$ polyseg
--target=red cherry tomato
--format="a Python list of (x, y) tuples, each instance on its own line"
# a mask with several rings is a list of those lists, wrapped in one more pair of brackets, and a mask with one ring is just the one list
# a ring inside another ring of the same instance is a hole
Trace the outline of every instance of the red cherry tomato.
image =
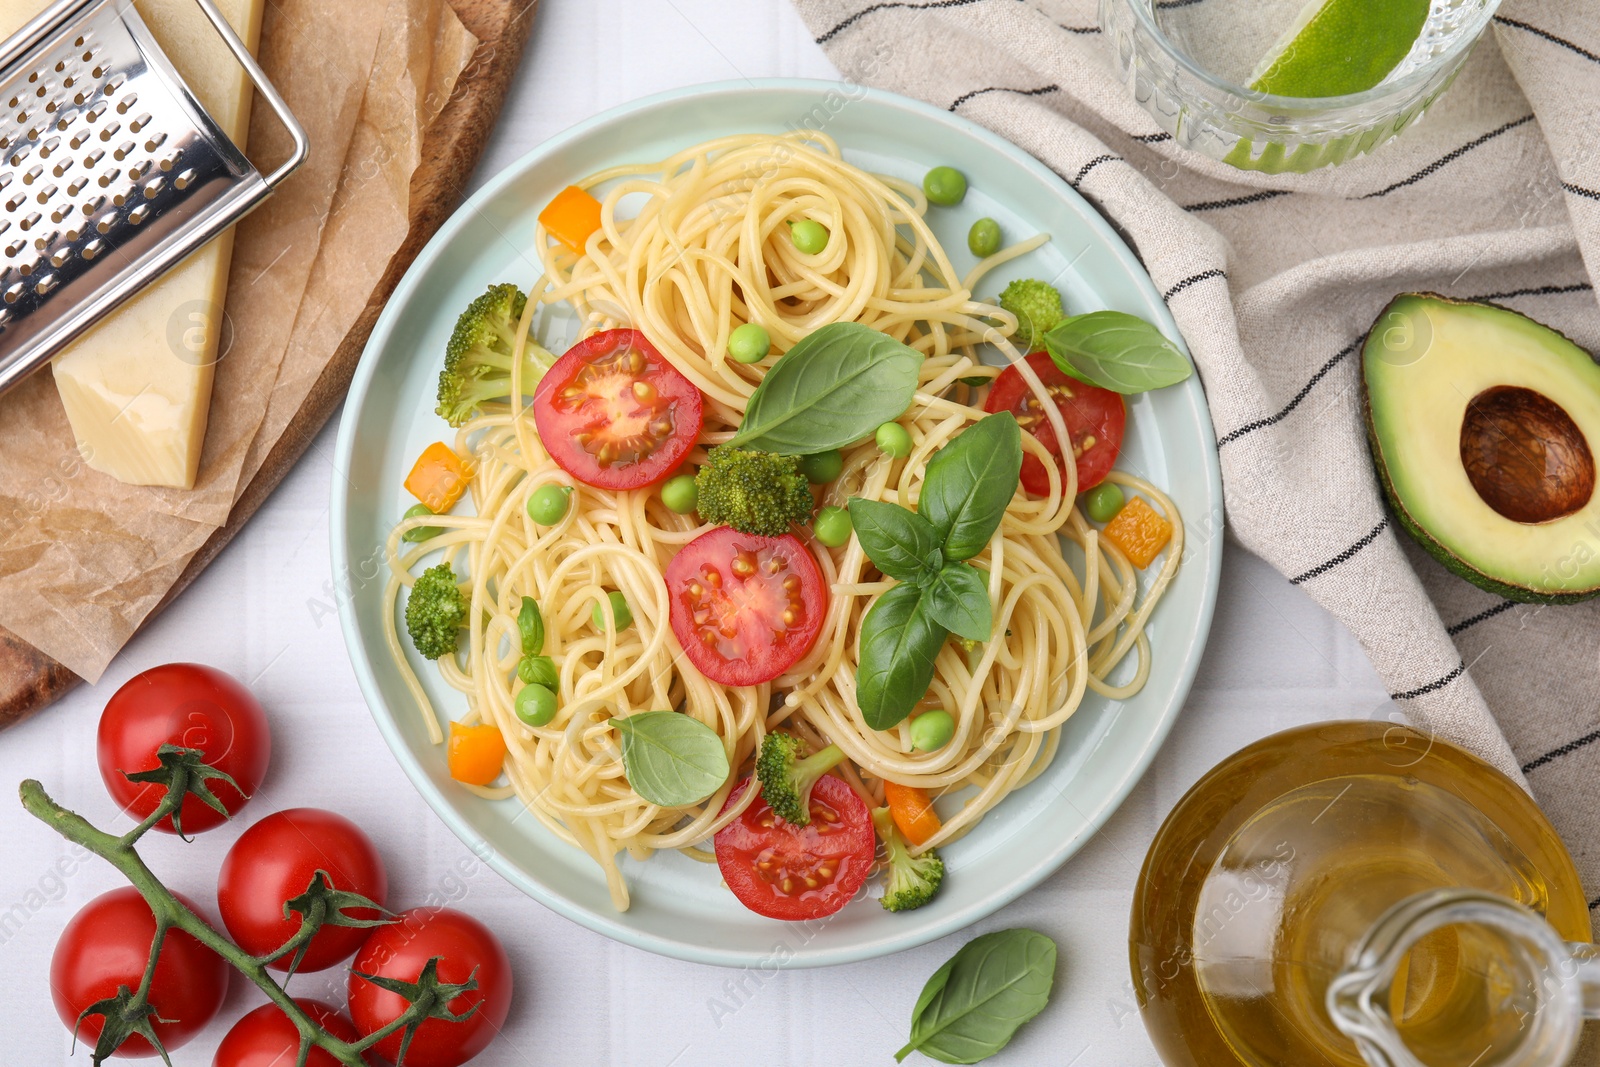
[[(271, 738), (267, 719), (259, 703), (241, 683), (222, 671), (198, 664), (174, 663), (155, 667), (132, 678), (113, 694), (99, 721), (97, 750), (100, 773), (111, 796), (131, 817), (141, 820), (153, 812), (167, 792), (162, 784), (130, 782), (123, 774), (158, 768), (157, 750), (164, 743), (204, 750), (206, 763), (232, 776), (239, 789), (215, 778), (206, 783), (230, 814), (236, 813), (260, 785), (270, 760)], [(197, 833), (224, 823), (225, 817), (191, 795), (185, 799), (179, 813), (184, 833)], [(170, 817), (156, 824), (159, 830), (174, 832)]]
[(706, 678), (726, 686), (750, 686), (778, 677), (813, 648), (827, 610), (827, 588), (820, 570), (804, 544), (791, 534), (773, 538), (741, 533), (721, 526), (697, 537), (674, 556), (664, 572), (670, 600), (670, 623), (687, 657)]
[[(800, 828), (777, 818), (763, 798), (757, 798), (745, 812), (715, 835), (715, 851), (722, 878), (743, 905), (763, 916), (784, 920), (802, 920), (830, 915), (844, 907), (863, 885), (873, 865), (876, 841), (867, 805), (845, 781), (830, 773), (817, 780), (810, 795), (811, 824)], [(733, 806), (755, 779), (748, 779), (733, 791), (724, 808)]]
[[(294, 808), (269, 815), (243, 833), (225, 856), (219, 877), (217, 905), (232, 940), (253, 955), (262, 956), (282, 946), (301, 927), (301, 915), (284, 918), (284, 902), (305, 892), (317, 871), (325, 872), (333, 888), (357, 893), (381, 905), (387, 901), (387, 875), (372, 840), (353, 822), (335, 813), (312, 808)], [(324, 970), (353, 954), (370, 934), (370, 928), (324, 925), (310, 941), (298, 971)], [(269, 966), (286, 971), (292, 959), (292, 953), (272, 962)], [(366, 909), (351, 909), (357, 918), (379, 918), (379, 914)]]
[[(300, 1041), (299, 1034), (293, 1023), (276, 1004), (268, 1003), (257, 1008), (240, 1018), (223, 1039), (212, 1062), (212, 1067), (292, 1067), (296, 1062)], [(316, 1000), (295, 998), (295, 1003), (333, 1037), (350, 1043), (359, 1039), (353, 1024), (332, 1006)], [(340, 1067), (339, 1061), (324, 1049), (312, 1048), (305, 1067)]]
[[(499, 1032), (507, 1016), (512, 995), (512, 976), (509, 959), (499, 940), (485, 925), (465, 913), (445, 908), (419, 908), (404, 912), (396, 923), (375, 929), (353, 961), (348, 986), (350, 1012), (359, 1033), (368, 1036), (397, 1018), (407, 1007), (406, 999), (361, 978), (356, 972), (414, 982), (430, 958), (439, 957), (437, 972), (443, 983), (464, 983), (475, 969), (478, 988), (455, 997), (446, 1007), (457, 1015), (481, 1005), (469, 1018), (458, 1022), (429, 1018), (416, 1031), (405, 1060), (406, 1067), (458, 1067), (480, 1053)], [(374, 1050), (391, 1063), (397, 1057), (402, 1036), (398, 1031), (377, 1044)]]
[[(1026, 359), (1054, 400), (1070, 435), (1076, 462), (1079, 493), (1103, 482), (1117, 460), (1124, 434), (1127, 410), (1120, 394), (1073, 379), (1057, 368), (1047, 353), (1035, 352)], [(1011, 411), (1022, 428), (1033, 433), (1057, 459), (1065, 478), (1061, 446), (1034, 393), (1015, 366), (1007, 367), (996, 379), (983, 407), (987, 413)], [(1020, 477), (1021, 485), (1030, 493), (1042, 496), (1049, 493), (1048, 474), (1041, 460), (1025, 452)]]
[[(104, 1027), (104, 1016), (91, 1015), (78, 1022), (79, 1015), (93, 1003), (116, 996), (119, 986), (137, 990), (145, 970), (157, 923), (150, 908), (136, 889), (127, 886), (101, 895), (84, 906), (68, 923), (54, 950), (50, 971), (51, 994), (59, 1017), (69, 1029), (76, 1028), (78, 1040), (92, 1048)], [(149, 995), (154, 1033), (169, 1052), (178, 1049), (201, 1031), (218, 1012), (226, 994), (231, 970), (224, 960), (187, 933), (170, 929), (162, 945)], [(156, 1053), (149, 1041), (136, 1033), (120, 1046), (118, 1056), (149, 1056)], [(193, 911), (194, 904), (180, 895), (179, 899)]]
[(665, 359), (639, 331), (618, 329), (593, 335), (570, 348), (542, 378), (534, 393), (533, 412), (541, 441), (557, 463), (581, 482), (606, 489), (633, 489), (657, 483), (674, 471), (692, 448), (702, 428), (702, 398), (697, 388)]

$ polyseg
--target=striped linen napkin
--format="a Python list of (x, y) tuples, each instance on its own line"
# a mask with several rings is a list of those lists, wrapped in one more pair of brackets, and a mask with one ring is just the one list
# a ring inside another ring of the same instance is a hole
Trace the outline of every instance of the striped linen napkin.
[(1514, 604), (1455, 578), (1414, 546), (1385, 511), (1365, 439), (1360, 405), (1359, 347), (1368, 327), (1394, 294), (1415, 289), (1506, 304), (1552, 326), (1592, 351), (1600, 349), (1600, 312), (1591, 282), (1600, 254), (1600, 4), (1553, 0), (1507, 0), (1451, 90), (1415, 128), (1369, 157), (1304, 176), (1243, 173), (1175, 147), (1119, 81), (1099, 30), (1095, 0), (795, 0), (816, 40), (848, 79), (923, 99), (985, 125), (1038, 157), (1101, 210), (1132, 242), (1175, 316), (1199, 367), (1218, 435), (1228, 520), (1238, 539), (1340, 618), (1358, 638), (1410, 721), (1475, 751), (1530, 786), (1573, 852), (1591, 899), (1600, 895), (1600, 601), (1565, 608)]

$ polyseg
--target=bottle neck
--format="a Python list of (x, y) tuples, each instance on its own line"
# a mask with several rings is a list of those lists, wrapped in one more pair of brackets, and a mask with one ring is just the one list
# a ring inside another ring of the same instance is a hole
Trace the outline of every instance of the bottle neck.
[[(1600, 1018), (1600, 946), (1568, 943), (1536, 912), (1505, 898), (1477, 891), (1453, 889), (1419, 893), (1390, 908), (1359, 943), (1344, 971), (1330, 984), (1326, 1000), (1330, 1017), (1373, 1067), (1432, 1067), (1441, 1062), (1462, 1062), (1460, 1054), (1481, 1067), (1560, 1067), (1571, 1059), (1584, 1018)], [(1419, 972), (1428, 976), (1423, 989), (1417, 989)]]

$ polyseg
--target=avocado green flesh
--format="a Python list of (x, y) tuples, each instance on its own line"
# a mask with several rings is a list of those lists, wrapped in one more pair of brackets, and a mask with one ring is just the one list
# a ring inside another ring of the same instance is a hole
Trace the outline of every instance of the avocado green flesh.
[(1452, 301), (1433, 295), (1406, 294), (1393, 301), (1377, 319), (1363, 347), (1363, 367), (1368, 433), (1380, 479), (1402, 526), (1450, 570), (1485, 589), (1517, 601), (1559, 603), (1600, 595), (1600, 492), (1567, 516), (1540, 524), (1523, 524), (1506, 518), (1487, 505), (1469, 480), (1461, 459), (1461, 430), (1470, 400), (1496, 385), (1530, 389), (1556, 402), (1568, 414), (1593, 450), (1600, 449), (1600, 365), (1561, 334), (1513, 311), (1492, 305)]

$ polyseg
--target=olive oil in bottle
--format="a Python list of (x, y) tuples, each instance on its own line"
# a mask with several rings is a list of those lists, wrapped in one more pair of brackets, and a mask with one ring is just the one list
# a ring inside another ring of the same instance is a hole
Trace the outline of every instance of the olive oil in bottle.
[[(1186, 795), (1162, 826), (1147, 857), (1135, 899), (1130, 934), (1131, 964), (1145, 1024), (1166, 1065), (1181, 1067), (1365, 1067), (1356, 1046), (1334, 1025), (1326, 1006), (1328, 984), (1348, 966), (1352, 951), (1384, 913), (1413, 894), (1447, 888), (1483, 890), (1526, 906), (1544, 917), (1567, 942), (1589, 941), (1589, 914), (1571, 859), (1543, 814), (1516, 784), (1471, 754), (1405, 727), (1362, 721), (1321, 724), (1287, 731), (1247, 747), (1212, 770)], [(1468, 1067), (1496, 1062), (1493, 1050), (1512, 1047), (1520, 1026), (1516, 985), (1502, 964), (1504, 948), (1487, 929), (1455, 924), (1438, 929), (1411, 948), (1387, 994), (1387, 1012), (1406, 1047), (1429, 1067)]]

